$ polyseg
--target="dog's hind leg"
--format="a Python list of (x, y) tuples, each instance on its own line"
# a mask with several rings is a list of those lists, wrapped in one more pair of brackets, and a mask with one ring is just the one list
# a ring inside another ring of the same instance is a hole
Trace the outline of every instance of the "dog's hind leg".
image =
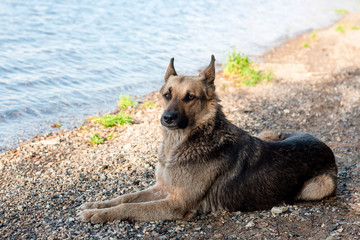
[(316, 200), (320, 200), (328, 196), (329, 196), (335, 192), (337, 187), (337, 181), (336, 172), (327, 172), (312, 178), (304, 183), (303, 187), (299, 193), (297, 197), (297, 200), (303, 200), (307, 201)]

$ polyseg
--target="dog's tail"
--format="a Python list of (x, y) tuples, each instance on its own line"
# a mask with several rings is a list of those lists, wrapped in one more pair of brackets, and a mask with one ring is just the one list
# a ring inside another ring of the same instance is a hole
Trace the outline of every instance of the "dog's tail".
[(281, 141), (287, 138), (287, 134), (284, 133), (271, 130), (265, 130), (261, 132), (256, 136), (259, 138), (265, 141)]

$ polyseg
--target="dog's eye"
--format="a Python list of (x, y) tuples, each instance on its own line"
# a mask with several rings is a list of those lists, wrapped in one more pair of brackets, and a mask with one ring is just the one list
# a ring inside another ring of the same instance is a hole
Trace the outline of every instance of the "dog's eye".
[(187, 94), (184, 99), (185, 102), (188, 102), (193, 100), (197, 97), (195, 95), (191, 94)]
[(172, 96), (171, 97), (171, 93), (167, 93), (162, 96), (167, 100), (171, 100)]

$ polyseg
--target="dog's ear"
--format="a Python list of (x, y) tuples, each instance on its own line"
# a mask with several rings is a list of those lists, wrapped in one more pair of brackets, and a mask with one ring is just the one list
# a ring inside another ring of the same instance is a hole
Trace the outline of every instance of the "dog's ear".
[(204, 84), (206, 87), (206, 93), (208, 96), (212, 96), (214, 94), (215, 90), (215, 86), (214, 82), (215, 78), (215, 58), (213, 54), (211, 57), (211, 61), (209, 65), (200, 75)]
[(167, 82), (167, 81), (170, 76), (177, 76), (177, 74), (174, 67), (174, 58), (171, 58), (170, 62), (164, 77), (165, 82)]

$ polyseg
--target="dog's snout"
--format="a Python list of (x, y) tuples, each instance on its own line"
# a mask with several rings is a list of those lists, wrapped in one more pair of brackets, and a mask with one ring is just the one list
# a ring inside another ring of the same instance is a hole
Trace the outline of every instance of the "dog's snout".
[(163, 115), (163, 119), (165, 123), (169, 124), (173, 123), (178, 117), (178, 114), (175, 112), (165, 112)]

